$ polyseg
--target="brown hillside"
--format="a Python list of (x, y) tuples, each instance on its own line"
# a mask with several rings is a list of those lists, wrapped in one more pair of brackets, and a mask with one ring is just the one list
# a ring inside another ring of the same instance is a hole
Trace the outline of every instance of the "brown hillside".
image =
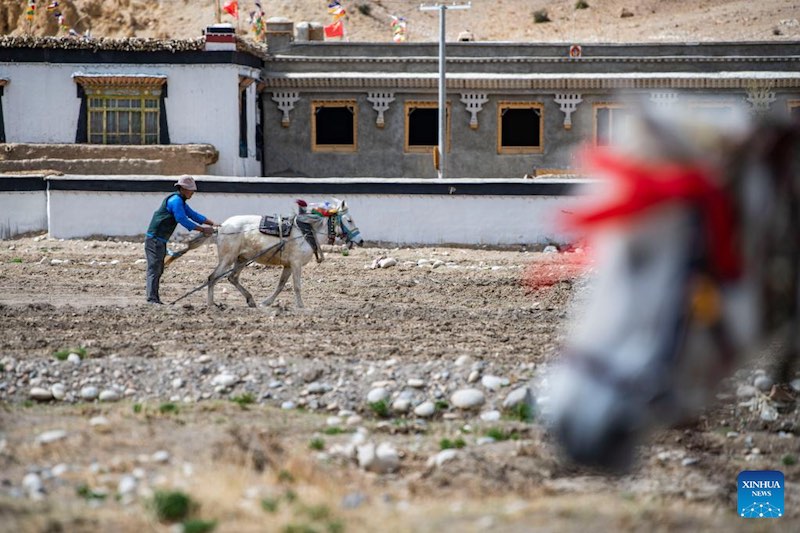
[[(455, 40), (462, 30), (470, 29), (477, 40), (533, 42), (549, 41), (568, 42), (682, 42), (705, 41), (800, 40), (800, 0), (587, 0), (588, 8), (576, 9), (577, 0), (473, 0), (471, 10), (449, 12), (447, 19), (447, 40)], [(215, 0), (60, 0), (59, 7), (68, 25), (81, 32), (89, 29), (95, 37), (197, 38), (204, 27), (216, 20)], [(418, 0), (342, 0), (348, 14), (346, 21), (347, 38), (351, 41), (391, 41), (390, 15), (399, 15), (409, 19), (409, 41), (436, 41), (438, 33), (438, 13), (420, 12)], [(39, 0), (33, 25), (25, 18), (26, 2), (19, 0), (0, 0), (0, 34), (56, 35), (59, 31), (55, 17), (44, 9), (51, 1)], [(326, 0), (261, 0), (267, 15), (285, 17), (295, 22), (306, 21), (330, 23)], [(254, 0), (240, 0), (240, 33), (248, 33), (247, 12), (254, 10)], [(533, 12), (545, 9), (550, 22), (534, 23)], [(221, 18), (223, 22), (237, 22), (224, 12)]]

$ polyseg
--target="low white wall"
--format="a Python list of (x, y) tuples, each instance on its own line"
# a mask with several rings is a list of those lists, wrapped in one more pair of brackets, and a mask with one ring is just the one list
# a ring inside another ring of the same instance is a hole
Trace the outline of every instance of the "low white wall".
[(47, 229), (48, 225), (46, 191), (7, 192), (9, 191), (0, 192), (0, 239), (4, 239), (28, 232), (43, 231)]
[[(575, 196), (550, 194), (564, 191), (563, 182), (524, 181), (501, 184), (476, 180), (449, 180), (445, 182), (425, 180), (345, 179), (300, 182), (286, 178), (259, 179), (253, 178), (216, 178), (210, 183), (200, 182), (200, 190), (189, 203), (192, 208), (220, 223), (235, 214), (275, 214), (290, 215), (296, 210), (295, 201), (299, 196), (309, 202), (331, 201), (331, 194), (312, 194), (303, 190), (358, 191), (347, 194), (342, 192), (335, 195), (349, 203), (351, 213), (365, 240), (400, 245), (506, 245), (568, 242), (571, 237), (559, 229), (558, 216), (575, 202)], [(95, 235), (112, 236), (140, 236), (145, 233), (152, 214), (167, 195), (174, 178), (155, 176), (62, 176), (45, 178), (47, 191), (24, 192), (30, 185), (20, 183), (21, 192), (6, 184), (8, 191), (0, 192), (0, 238), (7, 238), (24, 232), (47, 230), (52, 238), (82, 238)], [(428, 193), (431, 191), (462, 191), (458, 194)], [(164, 192), (133, 192), (140, 191), (164, 190)], [(232, 189), (242, 192), (218, 192)]]
[[(564, 235), (557, 229), (556, 216), (572, 198), (543, 196), (469, 196), (459, 197), (416, 195), (359, 195), (344, 196), (355, 222), (366, 240), (408, 245), (467, 244), (508, 245), (529, 243), (564, 242)], [(167, 194), (159, 193), (125, 193), (50, 191), (49, 232), (53, 238), (78, 238), (93, 235), (127, 236), (144, 234), (153, 212)], [(250, 214), (292, 214), (296, 195), (198, 193), (188, 204), (195, 210), (219, 222), (233, 215)], [(304, 196), (307, 201), (322, 201), (330, 198)]]

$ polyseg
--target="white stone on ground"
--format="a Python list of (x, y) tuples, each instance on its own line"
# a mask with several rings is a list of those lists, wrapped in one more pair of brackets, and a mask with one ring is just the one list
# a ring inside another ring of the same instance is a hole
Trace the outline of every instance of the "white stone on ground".
[(374, 403), (387, 400), (389, 398), (390, 394), (388, 390), (382, 387), (378, 387), (369, 391), (367, 395), (367, 403)]
[(508, 384), (508, 379), (492, 375), (484, 375), (481, 379), (481, 384), (486, 388), (493, 391), (497, 391), (503, 386)]
[(125, 475), (120, 478), (117, 488), (117, 491), (120, 495), (124, 496), (134, 492), (137, 486), (137, 480), (134, 476), (130, 475)]
[(97, 398), (99, 394), (99, 390), (94, 386), (84, 386), (80, 391), (80, 395), (82, 399), (91, 401)]
[(110, 421), (106, 417), (102, 416), (95, 416), (90, 419), (89, 423), (96, 431), (101, 432), (106, 432), (111, 430)]
[(513, 390), (507, 395), (502, 404), (504, 409), (512, 409), (518, 405), (524, 403), (532, 403), (532, 394), (528, 386), (524, 386)]
[(119, 393), (113, 390), (108, 389), (102, 391), (99, 395), (99, 401), (104, 402), (112, 402), (119, 401), (120, 397)]
[(29, 497), (33, 499), (42, 499), (44, 492), (44, 488), (43, 483), (39, 475), (35, 473), (27, 473), (22, 480), (22, 484)]
[(462, 355), (457, 358), (454, 364), (459, 367), (461, 366), (465, 366), (471, 362), (471, 360), (470, 356), (465, 354), (466, 355)]
[(294, 409), (296, 405), (293, 401), (287, 400), (288, 401), (284, 401), (281, 405), (281, 409), (289, 410)]
[(222, 373), (212, 378), (212, 385), (226, 388), (231, 386), (238, 382), (238, 377), (228, 373)]
[(51, 386), (50, 391), (54, 399), (59, 400), (63, 400), (66, 396), (66, 390), (64, 384), (60, 383), (57, 383)]
[(409, 411), (411, 404), (411, 400), (403, 397), (399, 397), (393, 402), (391, 406), (392, 410), (398, 413), (405, 413)]
[(481, 406), (485, 401), (484, 393), (477, 389), (461, 389), (451, 395), (450, 400), (453, 406), (462, 409), (472, 409)]
[(431, 416), (435, 413), (435, 406), (433, 402), (429, 401), (425, 401), (417, 406), (414, 410), (415, 415), (423, 418), (427, 418)]
[(35, 387), (31, 389), (29, 394), (32, 399), (38, 401), (48, 401), (54, 399), (51, 391), (47, 389), (40, 387)]
[(36, 442), (40, 444), (49, 444), (64, 439), (67, 435), (67, 431), (58, 429), (60, 430), (50, 430), (45, 432), (36, 437)]
[(501, 416), (500, 412), (496, 410), (490, 410), (480, 414), (480, 419), (488, 422), (492, 422), (500, 420)]
[(477, 370), (472, 370), (468, 376), (467, 381), (469, 383), (473, 383), (477, 382), (480, 377), (480, 372)]
[(458, 451), (454, 449), (447, 449), (439, 452), (433, 456), (430, 457), (427, 462), (427, 467), (441, 467), (445, 463), (454, 459), (458, 456)]
[(423, 388), (425, 385), (425, 381), (421, 379), (417, 378), (410, 378), (407, 380), (407, 384), (409, 387), (416, 388)]
[(169, 461), (170, 455), (168, 451), (164, 450), (160, 450), (153, 453), (151, 457), (152, 461), (158, 463), (165, 463)]
[(391, 257), (387, 257), (378, 261), (378, 266), (381, 268), (389, 268), (397, 265), (397, 261), (396, 259)]
[(80, 365), (82, 361), (80, 355), (76, 353), (69, 353), (66, 360), (70, 363), (74, 365)]

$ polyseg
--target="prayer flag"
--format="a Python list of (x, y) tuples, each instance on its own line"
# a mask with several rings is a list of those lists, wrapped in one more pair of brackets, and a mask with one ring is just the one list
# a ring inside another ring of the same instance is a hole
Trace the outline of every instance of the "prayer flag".
[(335, 1), (330, 2), (328, 6), (328, 10), (329, 14), (333, 15), (334, 21), (338, 20), (346, 15), (346, 11), (337, 0), (333, 0)]
[(344, 28), (342, 20), (337, 20), (329, 25), (324, 27), (325, 36), (328, 38), (339, 37), (343, 37), (344, 33)]
[(223, 10), (235, 18), (238, 18), (238, 0), (228, 0), (223, 6)]
[(55, 1), (51, 3), (46, 7), (47, 12), (48, 11), (54, 11), (59, 6), (59, 2)]
[(391, 24), (393, 35), (393, 42), (405, 42), (407, 39), (407, 22), (405, 18), (401, 17), (394, 17), (393, 15)]

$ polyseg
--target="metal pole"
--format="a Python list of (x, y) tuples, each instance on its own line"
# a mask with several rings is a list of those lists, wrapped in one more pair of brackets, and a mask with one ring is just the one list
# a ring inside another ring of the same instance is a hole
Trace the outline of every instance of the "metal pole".
[(438, 120), (438, 139), (439, 161), (438, 178), (441, 179), (445, 177), (446, 159), (446, 148), (445, 144), (446, 134), (446, 61), (445, 57), (446, 29), (446, 13), (447, 7), (443, 5), (439, 7), (439, 63), (438, 108), (439, 113)]
[(471, 9), (471, 3), (464, 5), (458, 5), (454, 3), (452, 5), (438, 4), (431, 6), (421, 5), (419, 9), (423, 11), (430, 10), (439, 10), (439, 71), (438, 94), (438, 143), (437, 147), (439, 158), (438, 178), (441, 179), (446, 176), (446, 140), (447, 136), (446, 125), (447, 110), (446, 105), (446, 12), (449, 9)]

